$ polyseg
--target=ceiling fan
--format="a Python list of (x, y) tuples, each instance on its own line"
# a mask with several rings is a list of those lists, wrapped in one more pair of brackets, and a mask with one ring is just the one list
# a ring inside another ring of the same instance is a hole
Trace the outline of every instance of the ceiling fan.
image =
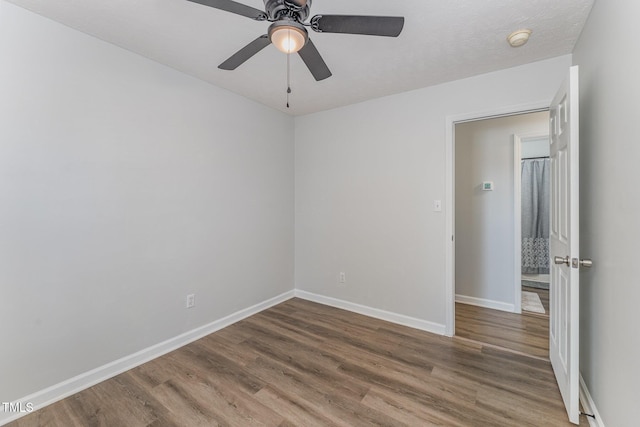
[(356, 34), (378, 36), (397, 37), (403, 29), (404, 23), (404, 17), (345, 15), (315, 15), (305, 24), (313, 0), (264, 0), (265, 7), (264, 11), (230, 0), (187, 0), (189, 1), (244, 16), (259, 21), (267, 21), (273, 23), (269, 26), (268, 33), (260, 36), (219, 65), (220, 70), (234, 70), (253, 56), (272, 43), (281, 51), (285, 53), (298, 53), (314, 77), (318, 81), (329, 78), (332, 74), (320, 54), (311, 40), (305, 27), (309, 27), (316, 32)]

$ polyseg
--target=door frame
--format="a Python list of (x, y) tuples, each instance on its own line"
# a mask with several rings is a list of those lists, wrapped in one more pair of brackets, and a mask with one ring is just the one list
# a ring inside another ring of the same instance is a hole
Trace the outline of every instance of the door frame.
[(513, 105), (491, 110), (478, 111), (455, 115), (446, 116), (445, 166), (445, 246), (446, 250), (445, 257), (445, 335), (451, 337), (455, 335), (455, 208), (455, 128), (456, 124), (482, 120), (544, 111), (548, 111), (552, 99), (525, 104)]

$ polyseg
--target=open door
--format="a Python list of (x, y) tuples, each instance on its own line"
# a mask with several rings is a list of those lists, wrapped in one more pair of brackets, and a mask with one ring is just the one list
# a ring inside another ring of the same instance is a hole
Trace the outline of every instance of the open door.
[(570, 67), (569, 75), (556, 95), (550, 107), (551, 211), (550, 244), (551, 267), (550, 274), (550, 359), (570, 421), (579, 424), (579, 259), (579, 166), (578, 157), (579, 142), (578, 123), (579, 117), (578, 66)]

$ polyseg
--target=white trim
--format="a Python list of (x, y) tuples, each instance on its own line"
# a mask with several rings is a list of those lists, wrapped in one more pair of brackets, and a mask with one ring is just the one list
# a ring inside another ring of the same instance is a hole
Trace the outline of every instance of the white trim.
[[(225, 317), (177, 336), (165, 341), (82, 374), (22, 398), (14, 401), (23, 403), (32, 402), (34, 411), (42, 408), (156, 358), (262, 311), (295, 297), (346, 310), (371, 317), (441, 335), (446, 335), (445, 325), (435, 323), (346, 301), (320, 295), (296, 289), (282, 294), (247, 308), (238, 311)], [(595, 414), (595, 420), (587, 416), (590, 427), (605, 427), (582, 377), (580, 375), (580, 400), (585, 412)], [(500, 310), (500, 306), (510, 306), (500, 302), (456, 295), (456, 301)], [(0, 417), (0, 427), (29, 413), (18, 413), (14, 414), (2, 413)]]
[[(197, 328), (137, 352), (39, 391), (20, 399), (16, 399), (15, 402), (32, 402), (34, 411), (39, 409), (115, 376), (174, 350), (235, 323), (248, 317), (294, 297), (294, 290), (282, 294)], [(0, 412), (0, 426), (28, 414), (26, 413), (10, 413)]]
[(455, 241), (454, 235), (455, 227), (455, 200), (454, 196), (455, 176), (455, 122), (453, 117), (447, 117), (446, 122), (445, 176), (445, 281), (445, 335), (451, 337), (455, 334)]
[(445, 221), (445, 321), (445, 335), (453, 337), (455, 330), (455, 246), (453, 239), (455, 228), (454, 186), (455, 178), (455, 125), (459, 123), (520, 114), (548, 110), (552, 99), (499, 108), (492, 110), (473, 112), (463, 114), (446, 116), (445, 133), (446, 137), (445, 156), (445, 210), (446, 214)]
[(522, 239), (521, 235), (522, 223), (521, 178), (521, 149), (522, 137), (516, 134), (512, 136), (514, 156), (513, 196), (514, 230), (514, 308), (514, 312), (518, 314), (522, 313), (521, 303), (522, 299), (522, 255)]
[(481, 298), (472, 297), (458, 294), (456, 294), (455, 300), (457, 303), (461, 303), (471, 305), (492, 309), (514, 313), (515, 312), (515, 308), (514, 304)]
[(318, 303), (342, 309), (367, 316), (425, 331), (441, 335), (445, 335), (445, 325), (440, 324), (395, 313), (362, 305), (330, 297), (320, 295), (295, 289), (295, 297)]
[(591, 427), (605, 427), (604, 423), (599, 413), (583, 378), (580, 374), (580, 401), (582, 405), (584, 413), (594, 414), (595, 418), (590, 417), (586, 417)]

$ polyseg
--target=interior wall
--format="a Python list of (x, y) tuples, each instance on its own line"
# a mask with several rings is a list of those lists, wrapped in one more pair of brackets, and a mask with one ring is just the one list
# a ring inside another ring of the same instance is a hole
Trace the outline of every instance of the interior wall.
[(638, 190), (640, 147), (637, 141), (640, 130), (637, 101), (640, 97), (640, 42), (636, 36), (637, 18), (640, 14), (640, 3), (632, 0), (596, 1), (574, 52), (574, 63), (580, 67), (580, 214), (580, 256), (593, 259), (594, 268), (580, 271), (580, 366), (582, 375), (606, 426), (636, 426), (640, 417), (638, 382), (640, 375), (640, 336), (637, 330), (639, 291), (637, 270), (640, 236), (640, 194)]
[[(337, 109), (295, 118), (296, 207), (295, 282), (298, 289), (435, 323), (444, 327), (446, 298), (445, 293), (445, 170), (446, 118), (450, 116), (539, 102), (550, 102), (571, 63), (569, 55), (514, 68), (391, 96)], [(434, 200), (442, 201), (443, 211), (434, 212)], [(346, 284), (338, 283), (339, 272), (346, 272)]]
[[(293, 289), (294, 146), (292, 118), (4, 2), (0, 1), (0, 323), (2, 330), (0, 358), (0, 401), (12, 401)], [(185, 309), (186, 294), (196, 294), (196, 308)]]
[(550, 146), (548, 137), (541, 138), (525, 139), (521, 141), (521, 159), (540, 157), (550, 157)]
[[(482, 120), (458, 124), (455, 128), (455, 275), (456, 295), (484, 306), (513, 311), (515, 303), (514, 279), (515, 275), (514, 230), (514, 150), (513, 135), (548, 134), (548, 111)], [(485, 180), (493, 182), (494, 191), (483, 191), (482, 184)]]

